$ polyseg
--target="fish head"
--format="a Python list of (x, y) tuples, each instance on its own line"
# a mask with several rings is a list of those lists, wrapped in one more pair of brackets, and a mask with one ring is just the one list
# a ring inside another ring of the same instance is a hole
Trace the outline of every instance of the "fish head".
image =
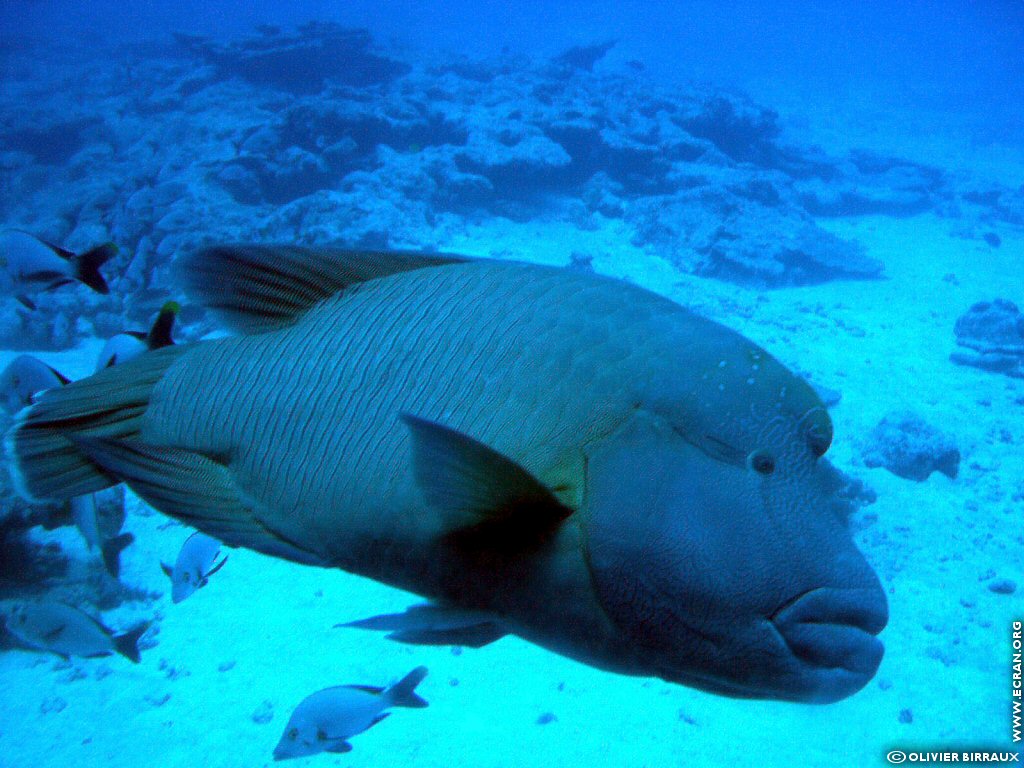
[(827, 703), (852, 695), (873, 677), (884, 651), (876, 636), (887, 622), (887, 604), (879, 580), (855, 545), (847, 523), (849, 504), (840, 500), (841, 475), (816, 454), (822, 451), (820, 415), (809, 437), (806, 423), (784, 441), (777, 427), (741, 464), (709, 454), (665, 418), (638, 410), (619, 430), (589, 448), (583, 526), (586, 556), (596, 594), (606, 616), (629, 645), (634, 671), (728, 696)]
[(172, 602), (178, 604), (186, 599), (202, 586), (202, 574), (194, 569), (182, 567), (175, 567), (170, 576), (172, 584)]
[(324, 736), (313, 724), (297, 722), (293, 719), (286, 727), (273, 753), (274, 760), (278, 761), (313, 755), (324, 751)]

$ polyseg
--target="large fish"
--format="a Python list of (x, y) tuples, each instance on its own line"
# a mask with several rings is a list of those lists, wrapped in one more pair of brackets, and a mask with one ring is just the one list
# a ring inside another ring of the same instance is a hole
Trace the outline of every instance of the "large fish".
[[(179, 271), (192, 298), (214, 309), (241, 335), (157, 350), (43, 395), (7, 434), (15, 484), (26, 498), (64, 498), (124, 481), (151, 505), (225, 542), (304, 563), (338, 567), (426, 596), (434, 605), (464, 612), (479, 631), (489, 613), (494, 637), (507, 632), (600, 668), (666, 680), (732, 696), (827, 702), (853, 694), (873, 677), (883, 653), (877, 636), (887, 621), (886, 600), (878, 579), (851, 539), (836, 471), (822, 458), (832, 439), (831, 419), (810, 386), (744, 337), (641, 288), (585, 272), (447, 256), (239, 246), (206, 249), (182, 260)], [(419, 627), (412, 636), (444, 637)]]

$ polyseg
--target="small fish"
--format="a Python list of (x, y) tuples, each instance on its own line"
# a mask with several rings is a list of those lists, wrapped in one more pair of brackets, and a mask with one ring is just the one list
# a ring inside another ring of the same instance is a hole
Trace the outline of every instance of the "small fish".
[(30, 295), (45, 292), (76, 281), (83, 283), (102, 295), (109, 293), (109, 289), (98, 268), (117, 253), (117, 248), (112, 242), (101, 245), (79, 254), (61, 248), (20, 230), (10, 230), (0, 234), (0, 284), (4, 284), (7, 291), (28, 309), (36, 309)]
[(125, 331), (110, 338), (104, 346), (97, 361), (96, 371), (128, 361), (147, 351), (173, 345), (172, 331), (176, 316), (180, 310), (178, 302), (170, 301), (165, 304), (148, 332), (132, 331)]
[(429, 704), (413, 691), (429, 672), (421, 666), (413, 670), (400, 681), (386, 689), (370, 686), (350, 685), (327, 688), (305, 698), (295, 709), (273, 754), (276, 761), (317, 754), (322, 752), (343, 753), (353, 749), (346, 739), (365, 731), (388, 716), (386, 710), (392, 707), (424, 708)]
[(97, 498), (99, 494), (86, 494), (73, 498), (70, 502), (72, 518), (90, 549), (99, 548), (105, 568), (111, 576), (118, 579), (120, 572), (120, 554), (128, 546), (134, 542), (134, 537), (130, 532), (120, 533), (125, 519), (123, 504), (104, 504)]
[(30, 355), (18, 355), (0, 374), (0, 402), (7, 413), (14, 415), (23, 408), (32, 404), (34, 396), (43, 391), (67, 384), (70, 380), (40, 360)]
[(218, 562), (216, 562), (221, 550), (221, 542), (201, 532), (195, 532), (186, 539), (178, 555), (173, 568), (165, 563), (161, 563), (162, 570), (170, 578), (172, 585), (172, 600), (176, 604), (181, 602), (197, 590), (205, 586), (211, 576), (223, 567), (227, 559), (226, 555)]
[(106, 656), (117, 653), (136, 663), (140, 662), (139, 639), (149, 627), (149, 622), (145, 622), (122, 634), (117, 634), (98, 620), (76, 608), (58, 602), (42, 602), (23, 605), (14, 609), (6, 620), (6, 627), (9, 633), (26, 645), (53, 653), (67, 660), (72, 656), (89, 658)]

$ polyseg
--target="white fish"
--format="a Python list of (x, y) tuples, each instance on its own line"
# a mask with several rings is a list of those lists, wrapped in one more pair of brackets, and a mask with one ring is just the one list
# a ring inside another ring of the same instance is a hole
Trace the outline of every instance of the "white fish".
[(392, 707), (423, 708), (428, 703), (413, 691), (427, 674), (427, 669), (421, 666), (416, 668), (397, 683), (385, 689), (370, 686), (350, 685), (327, 688), (310, 695), (296, 707), (274, 752), (274, 759), (278, 761), (317, 754), (322, 752), (343, 753), (352, 749), (347, 739), (365, 731), (388, 716), (386, 710)]
[(149, 626), (148, 622), (139, 625), (123, 634), (117, 634), (98, 620), (76, 608), (56, 601), (22, 605), (14, 609), (6, 620), (6, 628), (14, 637), (27, 645), (56, 654), (66, 659), (72, 656), (91, 658), (106, 656), (117, 653), (137, 664), (140, 660), (138, 641)]
[(223, 567), (227, 559), (226, 554), (218, 563), (217, 560), (222, 546), (220, 541), (200, 532), (195, 532), (187, 538), (178, 554), (173, 568), (165, 563), (161, 564), (162, 570), (170, 578), (172, 585), (172, 601), (176, 604), (181, 602), (197, 590), (205, 586), (211, 576)]
[(148, 332), (132, 331), (125, 331), (110, 338), (105, 344), (97, 360), (95, 371), (131, 360), (146, 351), (157, 349), (174, 344), (171, 334), (175, 319), (180, 309), (179, 303), (171, 301), (165, 304)]
[(0, 234), (0, 282), (7, 292), (29, 309), (36, 308), (30, 296), (77, 281), (83, 283), (99, 293), (107, 294), (109, 289), (98, 268), (117, 253), (117, 247), (111, 243), (106, 243), (79, 254), (61, 248), (20, 230), (10, 230)]
[(18, 355), (0, 374), (0, 402), (6, 412), (12, 415), (33, 402), (33, 397), (43, 391), (67, 384), (69, 380), (57, 371), (40, 360), (30, 355)]

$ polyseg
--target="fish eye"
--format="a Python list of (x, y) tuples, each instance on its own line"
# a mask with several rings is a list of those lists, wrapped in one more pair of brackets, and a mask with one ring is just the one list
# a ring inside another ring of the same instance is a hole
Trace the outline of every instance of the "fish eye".
[(769, 475), (773, 473), (775, 469), (775, 459), (771, 454), (763, 450), (757, 450), (748, 455), (747, 464), (749, 468), (762, 475)]
[(817, 428), (812, 428), (807, 435), (808, 444), (815, 456), (820, 457), (826, 453), (831, 443), (831, 436), (823, 434)]
[(299, 734), (299, 730), (294, 727), (289, 729), (286, 735), (290, 741), (294, 741), (298, 738)]
[(189, 584), (191, 583), (192, 579), (191, 574), (187, 572), (186, 572), (184, 573), (183, 574), (183, 579), (184, 583)]

